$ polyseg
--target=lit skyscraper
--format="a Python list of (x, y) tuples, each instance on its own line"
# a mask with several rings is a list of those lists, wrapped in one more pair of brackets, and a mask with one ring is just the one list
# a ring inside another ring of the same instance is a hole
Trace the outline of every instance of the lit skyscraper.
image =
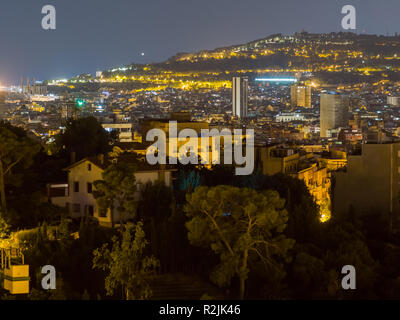
[(335, 92), (331, 92), (327, 93), (321, 93), (320, 102), (320, 137), (323, 138), (329, 137), (331, 136), (329, 132), (330, 130), (337, 129), (341, 127), (346, 127), (348, 124), (349, 98), (348, 97)]
[(292, 86), (291, 87), (291, 106), (294, 107), (298, 107), (311, 108), (311, 87), (309, 86), (302, 86), (294, 85)]
[(247, 118), (248, 100), (248, 81), (247, 77), (233, 77), (232, 84), (232, 99), (233, 115), (239, 118)]

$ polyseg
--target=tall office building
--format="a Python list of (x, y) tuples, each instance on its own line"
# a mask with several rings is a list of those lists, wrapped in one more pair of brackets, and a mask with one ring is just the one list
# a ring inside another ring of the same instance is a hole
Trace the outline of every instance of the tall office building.
[(239, 118), (247, 118), (248, 100), (248, 81), (247, 77), (233, 77), (232, 84), (232, 99), (233, 115)]
[(321, 93), (320, 100), (320, 137), (322, 138), (331, 137), (331, 130), (337, 129), (341, 127), (347, 127), (348, 123), (349, 115), (349, 105), (350, 101), (349, 97), (335, 92), (331, 92), (327, 93)]
[(311, 87), (309, 86), (304, 86), (294, 85), (292, 86), (291, 87), (291, 106), (294, 107), (298, 107), (311, 108)]

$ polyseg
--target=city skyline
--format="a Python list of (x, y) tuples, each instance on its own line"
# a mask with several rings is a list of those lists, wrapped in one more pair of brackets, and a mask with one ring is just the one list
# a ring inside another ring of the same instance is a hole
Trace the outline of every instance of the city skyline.
[(248, 318), (244, 300), (255, 300), (263, 315), (267, 300), (291, 301), (302, 300), (400, 300), (400, 29), (398, 0), (374, 1), (260, 0), (239, 1), (150, 0), (143, 2), (128, 0), (86, 0), (81, 3), (56, 0), (13, 3), (3, 0), (0, 20), (0, 300), (97, 300), (99, 305), (112, 300), (151, 300), (141, 305), (152, 320), (167, 316)]

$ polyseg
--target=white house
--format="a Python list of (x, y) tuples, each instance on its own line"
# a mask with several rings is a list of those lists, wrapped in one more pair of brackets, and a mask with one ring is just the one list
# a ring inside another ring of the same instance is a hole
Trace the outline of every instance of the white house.
[[(102, 180), (102, 173), (111, 163), (102, 156), (97, 157), (92, 157), (83, 159), (75, 163), (64, 169), (68, 174), (68, 183), (48, 186), (50, 191), (49, 196), (52, 203), (59, 206), (67, 207), (72, 218), (77, 218), (90, 216), (98, 220), (100, 225), (111, 226), (111, 211), (103, 212), (97, 207), (96, 202), (93, 196), (94, 184), (95, 180)], [(167, 168), (166, 166), (150, 165), (145, 162), (138, 162), (135, 175), (137, 186), (137, 192), (136, 197), (139, 198), (141, 185), (151, 182), (160, 181), (164, 181), (167, 186), (172, 186), (172, 172), (174, 169)], [(120, 223), (120, 218), (118, 212), (114, 210), (114, 223)]]

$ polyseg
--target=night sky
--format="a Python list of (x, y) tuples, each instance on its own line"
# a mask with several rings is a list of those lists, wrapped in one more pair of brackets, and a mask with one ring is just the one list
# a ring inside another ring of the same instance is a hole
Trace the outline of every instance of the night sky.
[[(155, 62), (162, 61), (179, 52), (188, 52), (248, 42), (275, 33), (291, 34), (304, 29), (309, 32), (328, 32), (341, 30), (341, 7), (346, 4), (353, 4), (357, 10), (357, 33), (382, 34), (400, 32), (400, 0), (394, 0), (328, 0), (149, 0), (18, 0), (0, 0), (0, 82), (16, 83), (21, 76), (36, 77), (41, 80), (68, 77), (85, 72), (92, 73), (96, 71), (133, 62)], [(57, 12), (57, 30), (46, 31), (41, 28), (41, 8), (47, 4), (55, 5)], [(146, 53), (143, 58), (141, 52)]]

